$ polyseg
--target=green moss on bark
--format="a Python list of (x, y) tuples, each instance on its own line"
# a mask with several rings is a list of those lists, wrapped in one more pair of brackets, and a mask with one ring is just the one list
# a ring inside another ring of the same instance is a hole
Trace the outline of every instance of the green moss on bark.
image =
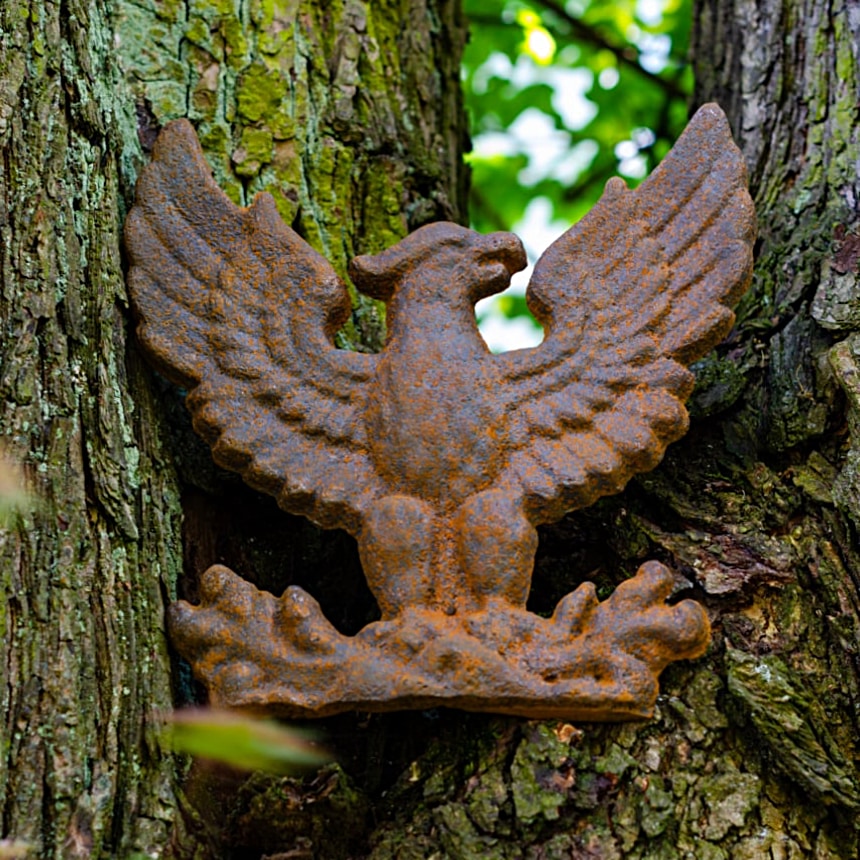
[[(118, 22), (122, 63), (128, 78), (134, 82), (139, 105), (151, 110), (158, 124), (186, 114), (195, 122), (219, 184), (235, 201), (246, 203), (261, 189), (274, 194), (280, 213), (345, 276), (348, 259), (359, 253), (375, 252), (396, 242), (410, 229), (437, 218), (465, 219), (465, 169), (459, 162), (462, 121), (456, 57), (465, 34), (451, 6), (434, 15), (422, 4), (407, 4), (402, 8), (355, 1), (325, 5), (271, 0), (253, 0), (249, 4), (197, 0), (166, 23), (157, 10), (122, 5)], [(354, 293), (355, 315), (340, 337), (343, 346), (378, 350), (384, 336), (382, 307)], [(449, 154), (440, 162), (439, 150)]]
[(0, 8), (0, 118), (0, 203), (3, 252), (0, 256), (0, 383), (6, 408), (0, 417), (5, 449), (28, 468), (39, 501), (32, 513), (4, 532), (0, 545), (0, 599), (6, 607), (0, 676), (5, 746), (0, 764), (3, 834), (29, 842), (40, 857), (69, 857), (71, 849), (98, 857), (163, 850), (174, 814), (172, 762), (161, 753), (156, 740), (159, 713), (171, 706), (169, 663), (162, 626), (163, 596), (172, 593), (181, 566), (179, 492), (145, 371), (127, 350), (127, 307), (120, 252), (121, 206), (126, 153), (136, 147), (136, 129), (123, 123), (126, 92), (113, 59), (113, 39), (105, 9), (98, 3), (64, 7), (16, 2)]

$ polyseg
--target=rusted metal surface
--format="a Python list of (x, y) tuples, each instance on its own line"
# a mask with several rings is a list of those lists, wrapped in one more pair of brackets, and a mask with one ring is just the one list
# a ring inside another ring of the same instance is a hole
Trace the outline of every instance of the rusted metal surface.
[(539, 261), (528, 288), (527, 302), (548, 333), (540, 347), (491, 356), (476, 329), (473, 306), (478, 299), (502, 290), (527, 261), (520, 241), (510, 234), (481, 235), (448, 222), (425, 226), (379, 256), (355, 258), (349, 272), (358, 289), (388, 303), (389, 337), (381, 355), (336, 350), (333, 337), (351, 310), (346, 289), (327, 262), (281, 221), (270, 196), (261, 193), (248, 210), (234, 206), (213, 182), (190, 124), (178, 120), (161, 133), (126, 225), (130, 289), (140, 319), (139, 338), (156, 368), (189, 391), (187, 406), (219, 465), (238, 471), (250, 485), (275, 496), (284, 509), (353, 533), (382, 618), (350, 638), (333, 629), (312, 597), (295, 586), (276, 599), (219, 565), (204, 574), (199, 607), (178, 601), (169, 614), (172, 639), (218, 704), (257, 707), (288, 715), (319, 716), (353, 708), (376, 710), (446, 704), (473, 710), (594, 720), (646, 717), (653, 711), (659, 673), (669, 661), (701, 655), (710, 639), (707, 616), (695, 601), (665, 605), (674, 578), (664, 566), (651, 561), (601, 604), (588, 582), (562, 600), (549, 620), (525, 611), (538, 535), (535, 527), (622, 488), (633, 474), (652, 468), (688, 425), (684, 403), (694, 381), (687, 367), (724, 337), (733, 322), (732, 306), (750, 283), (754, 221), (744, 165), (719, 107), (703, 107), (658, 169), (634, 192), (614, 178), (593, 211), (552, 245)]

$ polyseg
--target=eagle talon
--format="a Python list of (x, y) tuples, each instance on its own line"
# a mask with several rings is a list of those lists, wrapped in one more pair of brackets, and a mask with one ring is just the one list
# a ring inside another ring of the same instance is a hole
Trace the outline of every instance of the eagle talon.
[[(395, 619), (375, 622), (353, 637), (343, 636), (326, 620), (314, 599), (293, 587), (279, 600), (252, 587), (224, 568), (219, 573), (229, 592), (233, 586), (247, 591), (253, 611), (251, 624), (217, 602), (194, 607), (181, 602), (172, 607), (172, 635), (183, 653), (193, 657), (196, 672), (208, 686), (212, 700), (224, 706), (255, 707), (262, 703), (283, 716), (306, 717), (321, 716), (351, 709), (378, 710), (446, 704), (470, 710), (597, 720), (648, 717), (656, 701), (658, 673), (674, 658), (699, 656), (708, 644), (708, 622), (700, 607), (689, 601), (668, 607), (655, 592), (655, 575), (669, 579), (668, 570), (656, 571), (653, 566), (642, 569), (601, 604), (589, 582), (561, 601), (552, 619), (543, 619), (500, 598), (491, 598), (484, 607), (461, 615), (454, 626), (442, 611), (409, 609)], [(263, 637), (266, 618), (279, 619)], [(679, 624), (679, 612), (687, 617)]]

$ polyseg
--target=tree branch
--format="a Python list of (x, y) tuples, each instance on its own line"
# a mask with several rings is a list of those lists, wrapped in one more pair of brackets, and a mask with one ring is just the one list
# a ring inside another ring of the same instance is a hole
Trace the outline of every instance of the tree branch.
[[(610, 42), (598, 30), (569, 14), (558, 0), (533, 0), (536, 4), (550, 11), (570, 27), (573, 38), (601, 50), (606, 50), (612, 53), (619, 63), (637, 72), (664, 90), (669, 97), (685, 99), (689, 96), (680, 87), (676, 81), (649, 71), (640, 64), (640, 53), (633, 44), (620, 45)], [(496, 18), (484, 15), (471, 15), (470, 22), (493, 26), (510, 26)], [(559, 32), (557, 28), (551, 26), (546, 28), (556, 37), (564, 38), (565, 34)]]
[(597, 167), (593, 167), (584, 173), (583, 179), (570, 186), (566, 187), (562, 193), (562, 200), (566, 202), (572, 202), (589, 190), (592, 186), (596, 185), (603, 186), (609, 179), (617, 174), (617, 160)]
[(471, 189), (471, 209), (480, 211), (483, 217), (498, 231), (509, 231), (512, 226), (500, 214), (487, 197), (480, 192), (477, 187), (473, 185)]

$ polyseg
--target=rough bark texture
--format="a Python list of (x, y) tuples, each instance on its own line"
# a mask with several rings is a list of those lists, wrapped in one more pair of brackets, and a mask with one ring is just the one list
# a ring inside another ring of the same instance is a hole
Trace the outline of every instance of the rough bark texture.
[(117, 110), (120, 79), (112, 60), (110, 31), (103, 3), (13, 2), (0, 4), (0, 378), (3, 443), (9, 455), (24, 463), (39, 498), (36, 510), (23, 514), (0, 538), (0, 750), (0, 811), (2, 832), (48, 857), (73, 857), (155, 850), (166, 841), (171, 823), (173, 763), (160, 752), (156, 738), (158, 712), (171, 707), (169, 660), (163, 633), (163, 598), (172, 591), (180, 566), (180, 508), (177, 482), (144, 366), (127, 344), (127, 309), (119, 242), (122, 212), (123, 158), (135, 127)]
[[(238, 202), (264, 187), (275, 193), (283, 215), (342, 270), (351, 255), (379, 250), (428, 220), (464, 218), (465, 171), (459, 160), (465, 132), (459, 92), (459, 58), (465, 30), (454, 3), (253, 2), (12, 2), (0, 5), (0, 301), (2, 424), (7, 452), (25, 464), (39, 493), (39, 506), (3, 532), (0, 545), (2, 746), (0, 761), (0, 834), (31, 854), (47, 857), (161, 855), (169, 846), (177, 811), (175, 764), (157, 744), (158, 715), (173, 703), (170, 660), (163, 632), (163, 602), (173, 597), (183, 558), (192, 572), (217, 559), (281, 588), (300, 566), (308, 577), (322, 569), (336, 591), (346, 588), (337, 574), (345, 565), (357, 590), (364, 589), (356, 562), (333, 563), (346, 542), (290, 520), (210, 466), (208, 454), (190, 433), (179, 396), (147, 370), (134, 347), (123, 278), (119, 233), (137, 169), (160, 124), (179, 115), (195, 120), (220, 182)], [(343, 342), (372, 350), (383, 331), (377, 307), (359, 304)], [(365, 589), (361, 600), (343, 603), (361, 625), (371, 604)], [(181, 666), (176, 673), (180, 699), (190, 696)]]
[[(463, 29), (455, 0), (315, 3), (305, 0), (146, 0), (115, 2), (110, 20), (102, 3), (13, 1), (0, 5), (0, 301), (2, 424), (8, 449), (27, 463), (42, 500), (0, 542), (2, 657), (2, 835), (28, 841), (44, 857), (160, 855), (184, 857), (447, 858), (853, 858), (858, 856), (860, 697), (860, 557), (860, 288), (858, 284), (858, 85), (860, 14), (856, 7), (802, 0), (700, 0), (694, 36), (699, 102), (716, 99), (725, 107), (748, 159), (761, 220), (758, 274), (730, 341), (700, 365), (693, 428), (657, 471), (633, 483), (624, 494), (543, 530), (531, 606), (547, 610), (582, 578), (595, 579), (602, 597), (644, 559), (657, 558), (686, 573), (714, 622), (715, 639), (705, 659), (666, 670), (656, 719), (643, 725), (579, 726), (446, 712), (341, 716), (320, 722), (341, 762), (305, 779), (236, 778), (197, 765), (181, 780), (154, 741), (155, 713), (171, 704), (169, 656), (161, 632), (161, 611), (183, 566), (182, 592), (193, 597), (194, 575), (217, 560), (276, 592), (293, 581), (308, 588), (345, 633), (360, 627), (375, 613), (350, 540), (292, 519), (215, 467), (189, 428), (179, 394), (143, 368), (130, 336), (117, 236), (137, 167), (161, 123), (180, 115), (195, 121), (221, 186), (240, 202), (262, 187), (273, 192), (284, 216), (342, 270), (349, 255), (376, 251), (427, 220), (464, 217), (465, 176), (457, 158), (465, 136), (456, 79)], [(373, 350), (382, 336), (378, 308), (359, 304), (344, 343)], [(178, 702), (198, 696), (179, 665), (173, 675)]]

